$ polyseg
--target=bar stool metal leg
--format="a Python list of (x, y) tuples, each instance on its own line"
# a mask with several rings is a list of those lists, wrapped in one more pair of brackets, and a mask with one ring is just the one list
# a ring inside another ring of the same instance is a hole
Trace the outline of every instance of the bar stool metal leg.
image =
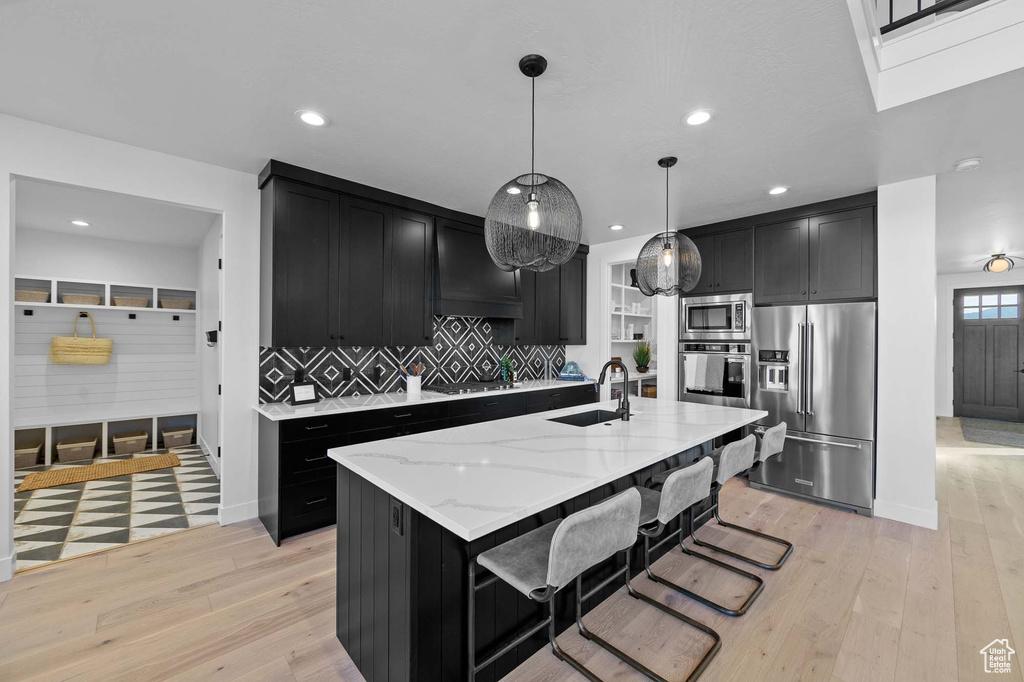
[(763, 563), (749, 557), (698, 539), (695, 535), (692, 520), (689, 529), (691, 538), (697, 546), (704, 547), (766, 570), (778, 570), (790, 556), (793, 550), (793, 545), (786, 540), (735, 524), (723, 520), (719, 513), (719, 491), (715, 490), (713, 494), (713, 502), (712, 507), (699, 514), (697, 518), (704, 516), (712, 511), (718, 524), (781, 545), (787, 549), (776, 563), (772, 564)]

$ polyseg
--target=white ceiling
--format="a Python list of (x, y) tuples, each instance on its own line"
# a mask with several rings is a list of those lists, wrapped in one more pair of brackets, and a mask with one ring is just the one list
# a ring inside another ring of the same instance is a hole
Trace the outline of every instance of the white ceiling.
[(1024, 256), (1024, 156), (1008, 161), (986, 159), (980, 169), (970, 172), (948, 173), (939, 178), (937, 190), (937, 261), (939, 274), (981, 271), (985, 259), (996, 253)]
[[(218, 214), (173, 204), (128, 195), (28, 179), (18, 179), (15, 184), (15, 229), (34, 229), (122, 241), (169, 245), (185, 248), (198, 247), (217, 218)], [(91, 224), (85, 228), (72, 225), (71, 220), (83, 220)]]
[[(955, 159), (979, 155), (992, 163), (1024, 157), (1018, 114), (1024, 109), (1024, 73), (1012, 73), (884, 112), (875, 113), (845, 2), (651, 0), (641, 3), (526, 0), (511, 3), (399, 0), (353, 4), (328, 0), (217, 0), (179, 0), (169, 3), (49, 1), (0, 4), (0, 63), (18, 66), (0, 70), (0, 112), (254, 173), (272, 157), (482, 216), (496, 189), (529, 164), (529, 82), (516, 69), (518, 58), (531, 51), (545, 54), (551, 67), (537, 82), (538, 170), (561, 179), (575, 192), (584, 213), (586, 240), (592, 243), (649, 233), (664, 226), (664, 177), (655, 160), (669, 153), (681, 158), (673, 173), (672, 227), (687, 227), (865, 191), (883, 183), (948, 171)], [(316, 130), (295, 122), (294, 110), (313, 108), (330, 116), (331, 126)], [(685, 111), (710, 106), (718, 113), (708, 125), (694, 129), (679, 122)], [(768, 198), (763, 191), (777, 183), (794, 187), (781, 198)], [(613, 222), (627, 225), (620, 233), (606, 229)]]

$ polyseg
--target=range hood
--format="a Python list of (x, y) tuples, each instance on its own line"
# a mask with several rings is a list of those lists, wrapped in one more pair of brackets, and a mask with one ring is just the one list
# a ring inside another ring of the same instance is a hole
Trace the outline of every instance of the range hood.
[(522, 319), (523, 307), (519, 273), (502, 271), (492, 261), (486, 247), (482, 228), (450, 220), (438, 219), (436, 233), (437, 240), (434, 291), (434, 313), (438, 315), (476, 317)]

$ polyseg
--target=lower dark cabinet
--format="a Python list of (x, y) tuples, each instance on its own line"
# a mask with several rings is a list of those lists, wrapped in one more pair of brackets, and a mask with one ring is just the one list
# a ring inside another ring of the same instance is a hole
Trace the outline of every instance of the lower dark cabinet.
[(260, 518), (277, 545), (286, 538), (335, 523), (336, 499), (334, 491), (336, 476), (335, 462), (328, 457), (327, 451), (332, 448), (399, 437), (596, 402), (597, 396), (594, 385), (587, 383), (537, 391), (509, 392), (459, 400), (429, 402), (425, 404), (276, 422), (263, 418), (259, 422), (259, 462), (258, 481)]

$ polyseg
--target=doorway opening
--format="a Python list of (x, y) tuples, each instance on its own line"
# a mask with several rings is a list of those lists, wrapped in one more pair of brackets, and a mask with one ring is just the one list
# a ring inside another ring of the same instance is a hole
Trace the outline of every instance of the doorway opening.
[(15, 178), (13, 190), (15, 296), (12, 302), (15, 347), (13, 356), (14, 522), (16, 569), (22, 571), (217, 521), (220, 489), (217, 458), (220, 442), (220, 344), (206, 333), (219, 329), (222, 290), (220, 272), (222, 218), (221, 214), (139, 197), (27, 178)]

